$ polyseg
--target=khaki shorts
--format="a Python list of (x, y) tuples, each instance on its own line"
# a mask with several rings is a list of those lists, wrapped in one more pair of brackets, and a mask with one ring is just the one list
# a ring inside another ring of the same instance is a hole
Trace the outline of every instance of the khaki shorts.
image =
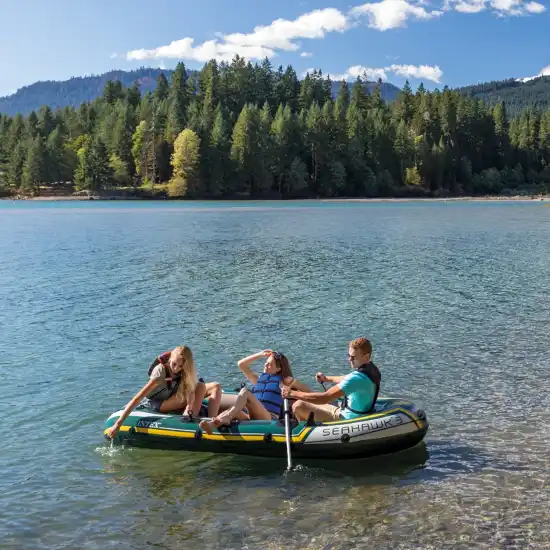
[(341, 408), (335, 406), (330, 404), (319, 405), (315, 404), (309, 404), (310, 408), (322, 411), (329, 414), (332, 418), (332, 420), (337, 421), (341, 419)]

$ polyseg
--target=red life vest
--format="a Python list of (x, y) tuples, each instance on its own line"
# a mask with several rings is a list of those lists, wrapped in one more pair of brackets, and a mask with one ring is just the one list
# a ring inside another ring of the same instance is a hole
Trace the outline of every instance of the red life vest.
[(172, 384), (173, 382), (175, 385), (174, 393), (181, 380), (181, 375), (173, 376), (169, 366), (169, 361), (172, 351), (171, 349), (155, 358), (149, 367), (148, 372), (149, 377), (153, 370), (157, 365), (162, 364), (165, 372), (165, 377), (167, 386), (169, 390), (172, 390)]

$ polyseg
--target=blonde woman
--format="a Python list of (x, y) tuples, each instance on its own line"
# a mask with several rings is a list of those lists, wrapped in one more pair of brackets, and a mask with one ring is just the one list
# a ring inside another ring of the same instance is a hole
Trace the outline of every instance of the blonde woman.
[[(195, 416), (199, 415), (202, 403), (207, 391), (206, 384), (198, 380), (191, 348), (184, 346), (179, 346), (169, 352), (158, 357), (158, 363), (149, 371), (150, 379), (126, 406), (122, 414), (107, 434), (111, 439), (115, 437), (124, 421), (139, 404), (145, 398), (153, 409), (162, 413), (166, 413), (183, 409), (183, 415), (191, 413)], [(220, 386), (216, 383), (210, 383), (210, 392), (217, 389), (212, 386)], [(217, 412), (215, 405), (213, 409)]]

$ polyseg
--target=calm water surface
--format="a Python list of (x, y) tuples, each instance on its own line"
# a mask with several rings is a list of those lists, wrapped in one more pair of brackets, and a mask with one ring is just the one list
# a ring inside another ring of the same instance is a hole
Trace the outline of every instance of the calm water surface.
[[(271, 549), (548, 548), (550, 544), (550, 367), (550, 210), (537, 203), (407, 203), (401, 204), (229, 203), (4, 203), (0, 203), (0, 369), (4, 383), (4, 442), (0, 457), (0, 545), (2, 549), (139, 549), (154, 548)], [(314, 386), (313, 374), (320, 369), (336, 374), (347, 373), (347, 340), (361, 335), (371, 337), (383, 376), (382, 394), (406, 396), (425, 407), (431, 427), (424, 445), (396, 456), (350, 463), (310, 462), (287, 474), (282, 460), (113, 448), (102, 439), (103, 422), (112, 411), (123, 406), (145, 381), (147, 365), (156, 354), (182, 342), (193, 346), (200, 374), (231, 388), (241, 380), (235, 364), (240, 357), (269, 346), (287, 352), (299, 377)]]

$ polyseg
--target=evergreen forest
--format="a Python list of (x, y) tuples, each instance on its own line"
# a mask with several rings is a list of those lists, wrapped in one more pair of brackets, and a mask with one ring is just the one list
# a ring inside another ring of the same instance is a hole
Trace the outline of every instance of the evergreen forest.
[(35, 195), (66, 186), (98, 194), (121, 188), (137, 196), (166, 196), (191, 199), (426, 196), (449, 196), (548, 191), (550, 183), (550, 112), (528, 106), (510, 115), (505, 102), (488, 103), (457, 90), (427, 91), (422, 84), (415, 92), (407, 83), (393, 102), (384, 101), (380, 82), (374, 85), (359, 78), (353, 83), (342, 82), (337, 86), (317, 70), (300, 80), (292, 66), (273, 68), (269, 60), (253, 65), (237, 55), (231, 63), (207, 62), (199, 73), (190, 74), (181, 62), (168, 80), (161, 72), (153, 90), (143, 91), (137, 81), (127, 87), (117, 80), (107, 80), (100, 97), (77, 106), (54, 109), (46, 105), (26, 115), (0, 115), (0, 188), (4, 194)]

